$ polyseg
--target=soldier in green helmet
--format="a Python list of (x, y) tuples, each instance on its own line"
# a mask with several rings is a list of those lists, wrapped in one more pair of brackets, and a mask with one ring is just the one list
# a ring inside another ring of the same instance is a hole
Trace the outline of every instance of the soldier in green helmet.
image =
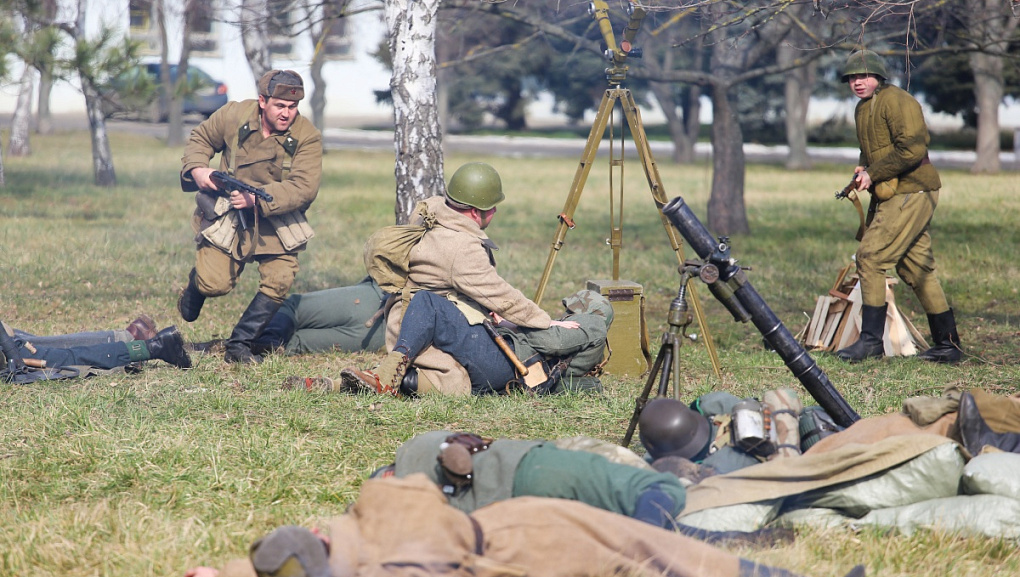
[[(449, 180), (446, 195), (429, 198), (416, 207), (416, 225), (428, 220), (435, 223), (409, 252), (407, 282), (401, 296), (387, 314), (386, 349), (392, 351), (397, 342), (404, 312), (415, 292), (426, 290), (453, 301), (468, 317), (487, 316), (492, 313), (518, 327), (528, 329), (546, 329), (554, 324), (549, 314), (502, 278), (496, 271), (494, 253), (497, 248), (485, 231), (494, 218), (498, 204), (505, 199), (499, 174), (488, 164), (475, 162), (462, 165)], [(468, 395), (472, 392), (471, 380), (465, 368), (450, 355), (430, 345), (412, 360), (403, 361), (416, 370), (407, 371), (405, 389), (421, 394), (432, 391), (448, 394)], [(398, 390), (402, 384), (400, 380), (381, 384), (389, 390)]]
[(858, 341), (837, 352), (839, 358), (851, 362), (884, 355), (884, 333), (886, 321), (886, 271), (893, 268), (914, 292), (927, 315), (934, 345), (917, 356), (923, 360), (945, 363), (957, 363), (962, 356), (955, 318), (937, 276), (929, 227), (939, 196), (940, 176), (928, 157), (929, 134), (919, 103), (909, 93), (887, 82), (888, 74), (881, 56), (869, 50), (860, 50), (849, 55), (843, 70), (842, 79), (859, 99), (855, 111), (856, 129), (860, 147), (859, 163), (854, 170), (858, 191), (868, 190), (871, 196), (866, 228), (855, 257), (863, 302), (861, 335)]

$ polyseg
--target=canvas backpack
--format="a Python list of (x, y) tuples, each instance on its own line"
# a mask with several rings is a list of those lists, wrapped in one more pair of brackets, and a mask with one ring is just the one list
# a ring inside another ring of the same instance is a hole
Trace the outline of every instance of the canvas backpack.
[(435, 226), (435, 215), (427, 211), (425, 203), (420, 203), (416, 208), (417, 215), (421, 217), (422, 224), (392, 225), (381, 228), (371, 235), (364, 246), (363, 254), (364, 264), (369, 275), (386, 293), (397, 294), (404, 290), (409, 273), (409, 251), (418, 244), (426, 232)]

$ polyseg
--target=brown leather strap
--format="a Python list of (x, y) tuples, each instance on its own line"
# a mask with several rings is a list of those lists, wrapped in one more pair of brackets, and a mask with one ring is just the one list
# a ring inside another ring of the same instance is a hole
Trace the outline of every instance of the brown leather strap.
[(475, 536), (475, 549), (474, 551), (475, 555), (482, 556), (484, 553), (484, 533), (478, 521), (468, 514), (468, 519), (470, 520)]

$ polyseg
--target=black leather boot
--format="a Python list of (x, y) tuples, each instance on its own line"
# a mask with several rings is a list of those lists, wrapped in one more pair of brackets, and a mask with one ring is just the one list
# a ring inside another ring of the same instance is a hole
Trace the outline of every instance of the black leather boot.
[(887, 304), (878, 307), (863, 305), (861, 313), (862, 317), (862, 327), (859, 340), (853, 344), (837, 352), (837, 358), (854, 363), (870, 358), (884, 356), (884, 333), (887, 309)]
[(957, 423), (964, 446), (972, 456), (977, 456), (986, 445), (991, 446), (1006, 452), (1020, 453), (1020, 433), (998, 433), (992, 430), (984, 420), (979, 411), (972, 395), (968, 391), (961, 394), (958, 412)]
[(942, 363), (958, 363), (962, 357), (962, 351), (960, 345), (960, 340), (957, 330), (953, 310), (949, 309), (945, 312), (927, 316), (934, 344), (931, 348), (919, 354), (918, 358), (926, 361)]
[(196, 271), (193, 267), (189, 274), (189, 283), (180, 296), (177, 305), (178, 310), (183, 318), (186, 322), (193, 322), (199, 317), (202, 307), (207, 297), (201, 294), (198, 289), (195, 282)]
[(240, 363), (244, 364), (261, 363), (263, 359), (260, 355), (254, 355), (251, 349), (252, 342), (260, 333), (280, 307), (282, 303), (275, 301), (260, 291), (253, 299), (234, 328), (230, 337), (225, 343), (225, 351), (224, 360), (228, 363)]
[(157, 333), (155, 337), (144, 342), (149, 354), (149, 358), (158, 359), (181, 369), (188, 369), (192, 367), (192, 362), (184, 346), (183, 338), (175, 326), (171, 326)]
[(252, 353), (256, 355), (263, 355), (273, 352), (286, 346), (295, 332), (296, 328), (295, 319), (288, 315), (277, 312), (266, 325), (260, 334), (252, 341), (251, 348)]

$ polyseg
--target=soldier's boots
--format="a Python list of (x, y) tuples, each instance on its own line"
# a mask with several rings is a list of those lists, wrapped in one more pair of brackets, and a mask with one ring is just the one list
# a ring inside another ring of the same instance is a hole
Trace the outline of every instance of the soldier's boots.
[(863, 305), (861, 310), (862, 320), (862, 327), (859, 340), (846, 348), (837, 351), (837, 356), (842, 360), (854, 363), (860, 362), (866, 359), (884, 356), (884, 332), (886, 320), (887, 305), (876, 306)]
[(973, 397), (969, 392), (963, 392), (961, 396), (959, 405), (957, 423), (964, 446), (972, 456), (977, 456), (985, 446), (990, 446), (1006, 452), (1020, 453), (1020, 433), (997, 433), (990, 428), (981, 415)]
[(233, 330), (231, 335), (224, 343), (225, 352), (224, 357), (225, 362), (235, 364), (256, 364), (263, 362), (263, 357), (252, 352), (252, 342), (256, 338), (278, 310), (283, 303), (274, 300), (262, 292), (258, 292), (250, 303)]
[(142, 314), (131, 322), (125, 329), (131, 335), (133, 340), (140, 340), (144, 341), (154, 338), (157, 334), (157, 328), (153, 319), (148, 314)]
[(410, 361), (406, 355), (398, 351), (391, 351), (374, 370), (361, 370), (354, 367), (347, 367), (341, 371), (341, 390), (350, 393), (367, 392), (399, 396), (402, 382)]
[(927, 316), (934, 344), (931, 348), (919, 354), (918, 358), (927, 361), (941, 363), (958, 363), (962, 358), (962, 350), (953, 312), (951, 308), (947, 312)]
[[(737, 577), (800, 577), (800, 575), (785, 569), (764, 565), (758, 563), (747, 559), (741, 558), (739, 562)], [(850, 570), (844, 577), (866, 577), (866, 569), (864, 565), (857, 565)]]
[(190, 271), (188, 284), (180, 296), (177, 303), (177, 307), (182, 319), (188, 322), (193, 322), (199, 317), (201, 310), (206, 299), (205, 295), (201, 294), (198, 289), (196, 284), (195, 277), (197, 273), (194, 268)]
[(154, 338), (144, 341), (150, 358), (161, 360), (178, 368), (187, 369), (192, 368), (192, 360), (185, 349), (183, 339), (175, 325), (158, 332)]

